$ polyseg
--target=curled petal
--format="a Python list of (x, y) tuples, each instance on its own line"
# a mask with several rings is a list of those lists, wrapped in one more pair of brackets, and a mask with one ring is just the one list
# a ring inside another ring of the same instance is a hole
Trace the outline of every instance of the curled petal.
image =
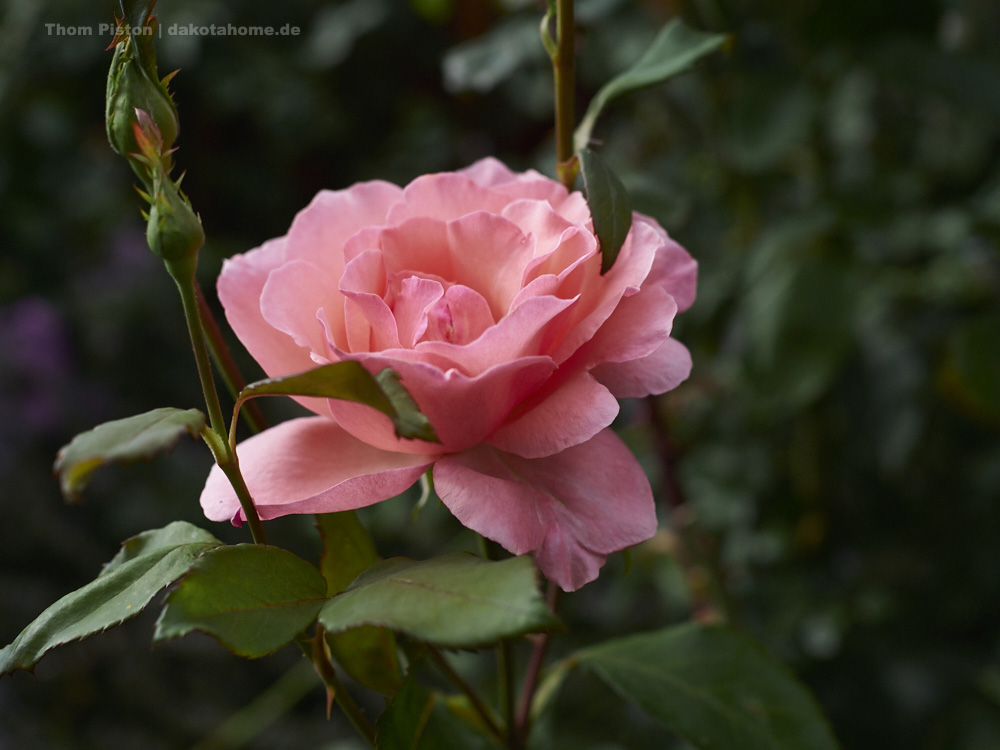
[(599, 365), (590, 372), (618, 398), (637, 398), (664, 393), (674, 388), (689, 377), (692, 366), (691, 355), (685, 346), (673, 338), (669, 338), (654, 352), (643, 358), (625, 362), (615, 362)]
[[(656, 225), (663, 235), (664, 243), (658, 252), (644, 286), (658, 285), (671, 295), (677, 302), (678, 312), (684, 312), (694, 303), (697, 281), (697, 263), (684, 248), (668, 237), (664, 231)], [(637, 216), (636, 221), (642, 221), (648, 224), (654, 224), (650, 218)]]
[(618, 402), (609, 390), (589, 373), (579, 371), (567, 379), (558, 378), (558, 382), (548, 383), (542, 390), (516, 409), (511, 418), (488, 438), (487, 442), (497, 448), (527, 458), (537, 458), (551, 455), (588, 440), (612, 423), (619, 411)]
[[(284, 331), (271, 325), (265, 318), (261, 308), (261, 296), (271, 273), (285, 264), (286, 258), (285, 247), (287, 238), (281, 237), (270, 241), (248, 253), (226, 260), (217, 284), (218, 296), (225, 309), (226, 318), (240, 340), (269, 377), (276, 377), (309, 370), (317, 365), (309, 348), (299, 346), (293, 337)], [(318, 414), (330, 414), (324, 399), (296, 398), (300, 403)]]
[[(241, 470), (261, 519), (265, 520), (290, 514), (323, 513), (355, 509), (376, 503), (401, 493), (414, 483), (433, 461), (433, 456), (391, 453), (374, 448), (352, 437), (328, 417), (305, 417), (284, 422), (244, 441), (237, 447)], [(213, 466), (201, 496), (202, 510), (210, 520), (244, 521), (239, 501), (228, 480), (218, 466)]]
[(516, 555), (532, 552), (542, 572), (564, 590), (572, 591), (595, 579), (608, 554), (646, 540), (655, 533), (657, 523), (653, 499), (648, 480), (634, 456), (612, 431), (605, 429), (590, 440), (547, 458), (525, 459), (484, 445), (438, 459), (434, 469), (435, 488), (442, 500), (462, 524), (495, 541)]
[(382, 180), (356, 184), (348, 189), (333, 191), (325, 190), (318, 193), (310, 204), (296, 215), (288, 234), (288, 259), (301, 259), (322, 267), (332, 279), (339, 279), (343, 271), (345, 259), (343, 250), (346, 242), (351, 236), (366, 227), (385, 225), (389, 208), (402, 197), (402, 188)]
[[(287, 335), (298, 345), (313, 354), (311, 368), (318, 365), (317, 355), (328, 361), (327, 340), (328, 331), (336, 343), (346, 340), (343, 319), (339, 314), (336, 319), (323, 321), (316, 314), (319, 309), (340, 312), (343, 308), (342, 298), (335, 287), (336, 279), (327, 279), (322, 268), (311, 263), (299, 260), (286, 263), (271, 272), (259, 297), (259, 307), (262, 318), (273, 328)], [(274, 373), (284, 375), (290, 372)]]

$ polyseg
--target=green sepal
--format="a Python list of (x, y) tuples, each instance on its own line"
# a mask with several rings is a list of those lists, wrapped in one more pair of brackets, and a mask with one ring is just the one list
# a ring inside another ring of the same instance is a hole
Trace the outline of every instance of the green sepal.
[(179, 120), (177, 110), (167, 85), (173, 73), (161, 79), (158, 75), (154, 42), (156, 36), (157, 18), (151, 14), (155, 2), (145, 0), (141, 2), (122, 2), (123, 17), (119, 22), (119, 29), (113, 42), (114, 54), (108, 76), (106, 92), (106, 130), (109, 142), (116, 152), (128, 158), (133, 168), (146, 185), (150, 185), (152, 176), (148, 166), (133, 157), (142, 151), (135, 137), (134, 126), (137, 121), (136, 109), (148, 113), (157, 127), (162, 141), (163, 165), (165, 173), (169, 173), (172, 165), (169, 153), (179, 133)]
[(154, 175), (152, 194), (147, 221), (147, 242), (153, 253), (164, 259), (175, 278), (184, 278), (193, 273), (195, 259), (206, 238), (200, 220), (187, 197), (180, 189), (180, 179), (173, 181), (158, 169)]

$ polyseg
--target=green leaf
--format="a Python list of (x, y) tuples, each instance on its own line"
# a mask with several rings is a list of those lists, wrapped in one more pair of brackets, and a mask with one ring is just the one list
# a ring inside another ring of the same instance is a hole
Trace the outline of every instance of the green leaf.
[(604, 85), (593, 98), (575, 133), (574, 142), (576, 151), (580, 151), (588, 145), (594, 125), (606, 105), (612, 100), (626, 93), (662, 82), (673, 76), (686, 70), (697, 60), (722, 46), (728, 40), (728, 35), (699, 31), (686, 26), (681, 20), (676, 19), (665, 26), (657, 35), (651, 45), (634, 65)]
[(406, 681), (386, 707), (376, 723), (376, 750), (484, 750), (497, 747), (490, 739), (466, 724), (449, 710), (446, 697), (421, 685), (412, 670)]
[(450, 93), (469, 91), (486, 93), (513, 76), (518, 70), (545, 59), (545, 53), (538, 43), (538, 21), (532, 16), (516, 16), (494, 26), (491, 31), (447, 50), (442, 61), (442, 70), (445, 89)]
[(416, 438), (431, 442), (440, 442), (433, 428), (409, 393), (401, 383), (399, 375), (389, 367), (376, 374), (375, 379), (382, 391), (388, 398), (395, 414), (390, 414), (396, 428), (396, 434), (401, 437), (408, 438)]
[(812, 750), (834, 750), (838, 745), (824, 717), (809, 693), (783, 666), (771, 659), (755, 641), (721, 626), (690, 624), (604, 643), (579, 653), (576, 662), (596, 673), (623, 696), (635, 701), (648, 713), (666, 724), (671, 730), (703, 750), (787, 750), (805, 748)]
[[(398, 661), (395, 638), (392, 632), (382, 627), (363, 626), (341, 633), (327, 634), (327, 643), (332, 655), (346, 672), (359, 683), (386, 694), (394, 693), (403, 681), (403, 674)], [(379, 560), (372, 538), (352, 511), (317, 515), (317, 524), (323, 544), (320, 569), (327, 583), (327, 594), (332, 596), (341, 592), (361, 573)]]
[(381, 625), (433, 644), (451, 647), (473, 647), (494, 642), (500, 639), (558, 627), (560, 623), (546, 606), (538, 590), (534, 565), (529, 557), (517, 557), (498, 562), (488, 562), (469, 554), (462, 553), (421, 561), (395, 558), (376, 564), (364, 573), (343, 593), (329, 600), (320, 611), (319, 621), (328, 632), (339, 632), (364, 624)]
[(138, 615), (159, 591), (180, 577), (197, 557), (222, 543), (207, 532), (184, 522), (175, 522), (162, 529), (147, 531), (125, 542), (122, 549), (94, 581), (65, 596), (49, 607), (10, 644), (0, 652), (0, 675), (20, 669), (32, 670), (46, 652), (60, 645), (98, 633)]
[(312, 624), (326, 597), (326, 581), (314, 566), (284, 549), (266, 545), (243, 544), (218, 548), (200, 558), (170, 594), (156, 625), (154, 643), (183, 636), (195, 629), (210, 634), (237, 655), (254, 658), (268, 654), (287, 644)]
[(59, 451), (53, 469), (59, 474), (62, 493), (67, 500), (75, 501), (88, 483), (92, 473), (99, 467), (112, 462), (130, 462), (150, 459), (173, 448), (185, 433), (197, 438), (206, 424), (205, 414), (195, 409), (183, 410), (172, 408), (160, 408), (143, 414), (106, 423), (78, 435)]
[(578, 155), (595, 232), (599, 241), (602, 255), (601, 274), (607, 273), (614, 263), (631, 227), (632, 217), (631, 205), (628, 193), (625, 187), (614, 173), (593, 150), (585, 148)]
[(299, 374), (262, 380), (248, 385), (242, 390), (236, 405), (236, 413), (247, 399), (262, 396), (305, 396), (346, 400), (366, 404), (384, 413), (392, 419), (398, 437), (439, 442), (433, 429), (412, 398), (399, 381), (399, 376), (390, 369), (383, 370), (373, 377), (360, 363), (353, 361), (342, 361), (322, 366)]
[(344, 590), (361, 573), (380, 559), (371, 536), (362, 524), (353, 510), (333, 513), (317, 514), (316, 520), (322, 543), (320, 570), (327, 583), (327, 594), (331, 596)]

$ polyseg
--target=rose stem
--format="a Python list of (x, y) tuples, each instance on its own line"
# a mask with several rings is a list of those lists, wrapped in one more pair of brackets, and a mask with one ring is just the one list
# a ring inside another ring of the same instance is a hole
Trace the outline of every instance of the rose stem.
[[(370, 747), (375, 747), (375, 728), (362, 711), (340, 680), (326, 650), (325, 639), (325, 629), (318, 624), (313, 639), (302, 637), (298, 640), (299, 646), (310, 659), (318, 675), (326, 687), (330, 697), (334, 700), (353, 726), (366, 741)], [(329, 697), (328, 699), (328, 717), (329, 715)]]
[(239, 469), (236, 454), (229, 449), (227, 441), (227, 432), (212, 372), (195, 290), (195, 268), (198, 256), (194, 255), (181, 261), (167, 262), (168, 271), (174, 279), (180, 295), (200, 381), (208, 412), (213, 439), (206, 439), (220, 467), (233, 484), (249, 526), (254, 543), (265, 544), (266, 540), (256, 509)]
[[(531, 706), (534, 694), (537, 687), (540, 671), (549, 645), (551, 634), (547, 632), (536, 637), (525, 677), (516, 716), (516, 727), (519, 735), (526, 742), (530, 730), (531, 712)], [(546, 597), (549, 608), (552, 612), (556, 612), (560, 590), (556, 584), (549, 582)]]
[[(202, 327), (205, 332), (210, 353), (232, 397), (236, 399), (246, 383), (227, 345), (213, 313), (206, 300), (200, 285), (196, 280), (194, 285)], [(247, 424), (254, 433), (259, 433), (269, 426), (256, 401), (250, 401), (245, 404), (243, 415)]]
[(497, 648), (497, 666), (500, 677), (499, 683), (501, 692), (501, 702), (503, 707), (507, 730), (507, 739), (509, 750), (519, 750), (523, 747), (522, 738), (518, 731), (515, 718), (515, 709), (513, 663), (514, 662), (510, 639), (502, 639)]
[(432, 660), (445, 676), (465, 694), (489, 731), (499, 740), (503, 741), (503, 735), (492, 712), (484, 703), (476, 691), (450, 664), (437, 647), (427, 645), (427, 649)]
[[(518, 750), (521, 746), (515, 720), (514, 707), (513, 670), (513, 657), (510, 640), (502, 638), (496, 646), (496, 653), (498, 677), (498, 690), (506, 724), (508, 747), (512, 750)], [(496, 560), (492, 544), (486, 537), (479, 535), (479, 545), (482, 558), (489, 560)]]
[(574, 4), (573, 0), (556, 0), (556, 47), (552, 58), (554, 74), (555, 100), (556, 169), (558, 178), (566, 188), (571, 190), (576, 176), (573, 138), (575, 123), (575, 108), (574, 103), (575, 81), (574, 61), (575, 53), (575, 37)]

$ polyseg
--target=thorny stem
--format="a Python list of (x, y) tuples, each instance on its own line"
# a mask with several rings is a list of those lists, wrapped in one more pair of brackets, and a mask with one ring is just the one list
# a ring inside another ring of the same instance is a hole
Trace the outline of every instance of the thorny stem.
[[(211, 354), (231, 396), (236, 399), (246, 383), (227, 345), (213, 313), (206, 300), (199, 284), (195, 281), (194, 286), (201, 323), (207, 338), (207, 343)], [(256, 402), (250, 402), (245, 405), (244, 417), (248, 425), (254, 433), (259, 433), (268, 427), (267, 421)]]
[[(217, 439), (209, 443), (217, 462), (233, 485), (250, 528), (254, 542), (264, 545), (266, 541), (259, 517), (239, 468), (236, 455), (228, 446), (226, 426), (213, 376), (195, 289), (194, 259), (187, 259), (181, 262), (167, 263), (167, 268), (175, 282), (181, 297), (182, 304), (212, 431)], [(221, 441), (222, 445), (215, 445)]]
[(210, 424), (214, 432), (224, 439), (227, 433), (224, 419), (212, 372), (199, 312), (193, 272), (189, 274), (170, 270), (179, 291), (201, 385), (209, 417)]
[(352, 725), (371, 747), (375, 748), (375, 728), (365, 715), (341, 682), (331, 661), (325, 644), (325, 629), (318, 624), (313, 639), (302, 638), (298, 641), (300, 647), (311, 660), (316, 671), (328, 691), (328, 714), (329, 712), (329, 697), (335, 701)]
[(427, 645), (428, 652), (432, 660), (446, 678), (458, 687), (466, 696), (491, 734), (499, 741), (503, 742), (503, 734), (493, 713), (485, 704), (475, 690), (450, 664), (437, 647)]
[(555, 50), (552, 56), (555, 90), (555, 112), (556, 168), (558, 178), (566, 188), (571, 190), (576, 177), (577, 165), (574, 154), (575, 105), (574, 101), (575, 87), (575, 35), (574, 0), (556, 0), (556, 29)]
[(236, 493), (250, 529), (253, 540), (258, 544), (267, 544), (266, 536), (251, 495), (240, 470), (235, 452), (231, 456), (231, 460), (224, 464), (218, 464), (232, 485)]
[[(537, 687), (540, 671), (546, 655), (551, 637), (550, 633), (546, 632), (536, 637), (524, 681), (516, 714), (515, 723), (518, 735), (526, 741), (530, 731), (532, 701)], [(554, 614), (558, 603), (559, 587), (555, 584), (549, 581), (546, 597), (549, 608)]]

